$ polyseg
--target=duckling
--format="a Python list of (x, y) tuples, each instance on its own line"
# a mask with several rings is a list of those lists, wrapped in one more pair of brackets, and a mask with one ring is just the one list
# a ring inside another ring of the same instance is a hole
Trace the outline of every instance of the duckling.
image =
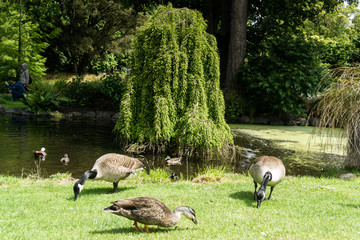
[(43, 146), (40, 151), (37, 151), (33, 150), (34, 156), (35, 158), (39, 158), (39, 160), (45, 161), (45, 157), (47, 156), (47, 152), (46, 154), (45, 149)]
[[(267, 185), (271, 186), (270, 196), (269, 194), (268, 200), (270, 200), (274, 187), (284, 179), (286, 170), (283, 162), (279, 159), (273, 156), (259, 156), (250, 167), (249, 171), (254, 181), (255, 187), (254, 200), (257, 200), (257, 208), (260, 208), (261, 203), (265, 198), (265, 193)], [(257, 192), (257, 183), (262, 184)]]
[(181, 161), (182, 157), (176, 158), (170, 158), (170, 156), (167, 156), (165, 160), (166, 160), (168, 166), (169, 165), (182, 165)]
[(120, 180), (124, 179), (132, 174), (136, 174), (138, 170), (139, 171), (143, 169), (143, 163), (139, 159), (115, 153), (108, 153), (98, 158), (93, 166), (91, 170), (86, 171), (73, 187), (74, 193), (75, 194), (74, 201), (77, 199), (84, 186), (85, 182), (88, 178), (93, 179), (99, 179), (104, 180), (109, 182), (113, 182), (113, 189), (112, 193), (117, 193), (118, 184)]
[(199, 225), (196, 219), (195, 211), (191, 207), (185, 206), (181, 206), (176, 208), (172, 211), (161, 201), (155, 198), (149, 197), (137, 197), (133, 198), (122, 199), (111, 203), (114, 204), (113, 205), (103, 209), (105, 212), (109, 212), (117, 215), (122, 216), (134, 221), (134, 226), (137, 231), (143, 230), (137, 225), (137, 222), (145, 224), (145, 231), (149, 233), (148, 225), (155, 225), (163, 227), (172, 227), (176, 225), (179, 221), (182, 215), (191, 220), (198, 226)]
[(69, 162), (69, 158), (67, 153), (65, 153), (63, 158), (60, 159), (60, 163), (61, 162), (65, 164), (68, 164)]

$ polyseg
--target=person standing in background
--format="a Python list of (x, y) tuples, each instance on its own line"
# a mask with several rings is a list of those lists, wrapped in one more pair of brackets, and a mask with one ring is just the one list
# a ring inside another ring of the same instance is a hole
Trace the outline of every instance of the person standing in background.
[(23, 63), (21, 66), (21, 76), (20, 81), (21, 83), (28, 92), (29, 88), (29, 86), (28, 88), (29, 82), (29, 74), (28, 67), (26, 63)]

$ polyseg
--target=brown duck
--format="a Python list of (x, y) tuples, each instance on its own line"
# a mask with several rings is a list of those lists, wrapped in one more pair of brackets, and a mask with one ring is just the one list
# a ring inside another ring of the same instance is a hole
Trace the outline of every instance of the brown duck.
[(149, 197), (137, 197), (133, 198), (122, 199), (111, 203), (114, 205), (108, 207), (104, 209), (105, 212), (109, 212), (117, 215), (122, 216), (134, 221), (134, 226), (137, 231), (143, 230), (137, 225), (138, 222), (145, 224), (145, 231), (149, 233), (148, 225), (155, 225), (163, 227), (172, 227), (176, 225), (179, 221), (182, 215), (191, 220), (198, 226), (200, 226), (196, 220), (195, 210), (190, 207), (186, 206), (181, 206), (176, 208), (172, 211), (161, 201), (155, 198)]

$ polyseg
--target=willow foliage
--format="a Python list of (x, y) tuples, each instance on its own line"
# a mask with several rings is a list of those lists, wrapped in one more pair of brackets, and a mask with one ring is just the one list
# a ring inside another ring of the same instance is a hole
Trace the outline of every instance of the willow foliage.
[(121, 139), (125, 140), (129, 143), (145, 144), (149, 148), (163, 151), (169, 147), (178, 147), (180, 153), (184, 150), (201, 150), (207, 152), (222, 152), (225, 146), (232, 143), (232, 136), (229, 127), (224, 120), (224, 101), (219, 82), (220, 75), (219, 64), (219, 57), (215, 38), (206, 32), (206, 23), (199, 12), (184, 8), (180, 9), (175, 9), (170, 6), (160, 6), (150, 20), (138, 31), (130, 60), (131, 69), (127, 83), (127, 88), (120, 105), (120, 118), (117, 123), (115, 129)]

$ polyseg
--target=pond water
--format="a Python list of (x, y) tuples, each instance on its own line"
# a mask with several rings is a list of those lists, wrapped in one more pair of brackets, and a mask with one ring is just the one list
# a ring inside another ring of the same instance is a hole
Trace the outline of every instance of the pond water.
[[(121, 150), (112, 131), (115, 125), (113, 120), (97, 120), (89, 121), (62, 119), (37, 118), (5, 115), (1, 115), (0, 120), (0, 173), (18, 176), (25, 176), (37, 170), (32, 151), (45, 147), (47, 155), (46, 160), (41, 163), (41, 171), (47, 176), (58, 173), (71, 173), (74, 178), (78, 178), (87, 170), (91, 169), (96, 159), (106, 153), (114, 152), (129, 155)], [(327, 166), (333, 167), (339, 165), (339, 158), (332, 159), (332, 153), (314, 160), (314, 155), (299, 155), (291, 150), (278, 148), (275, 141), (254, 137), (242, 132), (236, 132), (235, 143), (240, 146), (256, 150), (258, 155), (272, 155), (282, 158), (289, 174), (294, 175), (317, 175)], [(198, 171), (203, 169), (207, 166), (226, 165), (235, 172), (244, 172), (248, 166), (242, 163), (251, 162), (246, 159), (241, 159), (228, 164), (220, 160), (216, 160), (204, 162), (199, 159), (185, 159), (181, 166), (165, 167), (165, 154), (160, 155), (145, 155), (145, 163), (149, 169), (164, 168), (170, 173), (183, 174), (185, 178), (194, 176)], [(61, 164), (60, 160), (66, 152), (71, 160), (68, 165)], [(236, 130), (237, 126), (231, 127)]]
[[(36, 118), (5, 115), (0, 116), (0, 173), (18, 176), (25, 176), (35, 172), (36, 173), (37, 168), (34, 159), (33, 150), (39, 150), (45, 146), (47, 155), (46, 160), (41, 162), (41, 172), (47, 176), (58, 173), (71, 173), (73, 177), (78, 178), (87, 170), (91, 169), (96, 159), (102, 155), (108, 153), (120, 153), (135, 157), (140, 157), (136, 154), (132, 155), (123, 151), (116, 142), (116, 138), (112, 131), (115, 125), (115, 121), (111, 120), (97, 120), (89, 121), (62, 119)], [(167, 155), (151, 155), (145, 155), (144, 162), (148, 169), (161, 168), (166, 168), (169, 173), (175, 172), (179, 175), (181, 172), (186, 177), (192, 177), (198, 170), (203, 168), (204, 164), (199, 161), (194, 162), (186, 161), (180, 166), (173, 166), (167, 167), (165, 159)], [(69, 156), (70, 162), (66, 165), (62, 164), (60, 160), (66, 152)]]

